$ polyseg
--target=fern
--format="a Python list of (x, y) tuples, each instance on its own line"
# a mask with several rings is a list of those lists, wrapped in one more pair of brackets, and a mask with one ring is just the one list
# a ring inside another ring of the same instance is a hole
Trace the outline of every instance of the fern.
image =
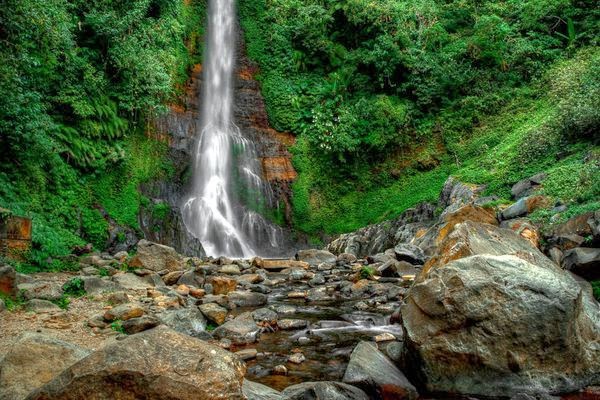
[(69, 163), (85, 168), (99, 167), (107, 161), (117, 161), (123, 158), (123, 151), (117, 139), (122, 139), (128, 127), (127, 121), (119, 116), (116, 103), (105, 96), (92, 101), (91, 107), (95, 111), (89, 117), (83, 118), (72, 124), (62, 123), (57, 124), (58, 128), (56, 134), (59, 144), (59, 150)]

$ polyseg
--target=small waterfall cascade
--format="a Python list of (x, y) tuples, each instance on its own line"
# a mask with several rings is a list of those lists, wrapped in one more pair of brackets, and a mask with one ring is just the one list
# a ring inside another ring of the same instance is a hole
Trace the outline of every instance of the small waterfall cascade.
[(187, 229), (200, 240), (208, 256), (244, 257), (261, 256), (277, 256), (282, 252), (283, 240), (282, 229), (269, 222), (262, 214), (274, 206), (272, 188), (262, 177), (262, 171), (254, 144), (244, 136), (233, 120), (233, 79), (236, 51), (236, 23), (235, 0), (210, 0), (202, 98), (202, 111), (193, 163), (194, 167), (190, 194), (182, 206), (183, 219)]

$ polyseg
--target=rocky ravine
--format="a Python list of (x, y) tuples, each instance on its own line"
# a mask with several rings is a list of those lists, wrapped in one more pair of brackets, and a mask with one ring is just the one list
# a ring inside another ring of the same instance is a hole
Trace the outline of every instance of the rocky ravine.
[[(477, 195), (482, 189), (449, 179), (441, 195), (436, 216), (434, 205), (420, 205), (393, 221), (341, 236), (324, 250), (303, 250), (292, 260), (259, 260), (199, 259), (182, 256), (170, 247), (142, 240), (137, 244), (137, 254), (91, 254), (80, 257), (80, 273), (20, 275), (7, 266), (0, 268), (0, 290), (23, 302), (16, 310), (0, 312), (0, 399), (102, 399), (125, 398), (168, 399), (412, 399), (463, 395), (473, 398), (545, 399), (572, 393), (564, 398), (594, 399), (600, 397), (600, 352), (600, 309), (587, 282), (567, 270), (575, 271), (590, 279), (599, 273), (597, 250), (599, 213), (592, 213), (558, 226), (545, 237), (544, 255), (539, 245), (542, 234), (523, 216), (544, 199), (530, 200), (534, 193), (499, 214)], [(55, 304), (65, 305), (65, 292), (74, 294), (65, 310)]]

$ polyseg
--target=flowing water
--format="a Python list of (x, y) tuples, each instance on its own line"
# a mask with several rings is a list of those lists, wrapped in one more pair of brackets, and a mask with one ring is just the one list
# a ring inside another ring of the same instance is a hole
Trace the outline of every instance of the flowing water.
[(188, 230), (201, 241), (208, 256), (249, 257), (257, 255), (266, 256), (276, 256), (281, 254), (283, 242), (282, 230), (269, 222), (262, 214), (273, 206), (273, 195), (270, 185), (262, 177), (262, 172), (253, 143), (247, 139), (235, 124), (233, 118), (233, 82), (236, 53), (236, 23), (235, 0), (210, 0), (202, 99), (203, 109), (194, 158), (193, 182), (190, 195), (183, 205), (183, 219)]

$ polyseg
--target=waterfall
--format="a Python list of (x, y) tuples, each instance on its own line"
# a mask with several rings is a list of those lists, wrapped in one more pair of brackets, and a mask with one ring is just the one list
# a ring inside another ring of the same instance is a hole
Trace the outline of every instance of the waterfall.
[(256, 255), (269, 256), (281, 252), (282, 242), (282, 230), (265, 219), (260, 212), (273, 206), (273, 195), (270, 185), (262, 177), (262, 172), (254, 144), (246, 138), (233, 121), (233, 75), (235, 67), (236, 45), (236, 23), (235, 0), (210, 0), (204, 71), (200, 132), (196, 133), (197, 137), (191, 193), (182, 206), (183, 219), (188, 230), (201, 241), (208, 256), (249, 257)]

